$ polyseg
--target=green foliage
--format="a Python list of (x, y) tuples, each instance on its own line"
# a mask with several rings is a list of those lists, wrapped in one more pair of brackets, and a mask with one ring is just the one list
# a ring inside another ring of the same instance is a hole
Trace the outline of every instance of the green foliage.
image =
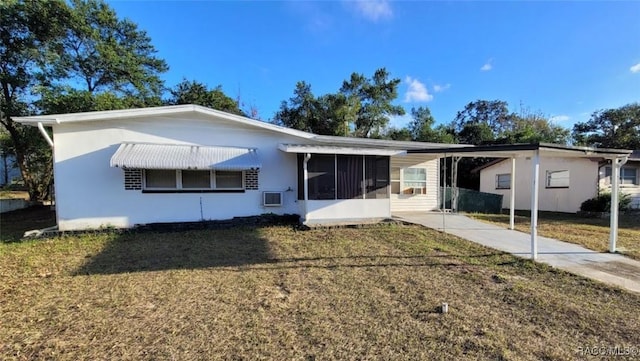
[(72, 0), (70, 3), (71, 19), (66, 25), (66, 35), (62, 39), (62, 52), (59, 60), (54, 63), (51, 70), (53, 79), (66, 82), (70, 80), (85, 83), (85, 89), (90, 92), (111, 91), (117, 94), (136, 95), (143, 98), (160, 96), (163, 84), (158, 74), (168, 71), (168, 67), (165, 61), (155, 56), (156, 51), (146, 33), (138, 29), (136, 24), (127, 19), (119, 19), (114, 11), (103, 0)]
[(397, 89), (400, 79), (388, 79), (389, 73), (382, 67), (376, 71), (370, 80), (361, 74), (353, 73), (349, 80), (345, 80), (339, 92), (316, 97), (311, 90), (311, 85), (303, 81), (298, 82), (294, 90), (294, 96), (287, 101), (282, 102), (279, 110), (274, 117), (274, 122), (281, 125), (318, 134), (364, 137), (380, 137), (391, 116), (404, 114), (404, 109), (400, 106), (396, 106), (391, 103), (397, 96)]
[(569, 130), (553, 123), (546, 117), (539, 113), (534, 113), (522, 108), (519, 114), (509, 111), (507, 102), (496, 100), (491, 101), (483, 100), (477, 100), (466, 105), (464, 110), (458, 112), (451, 126), (458, 142), (472, 145), (492, 144), (541, 143), (567, 144), (569, 137)]
[[(611, 209), (611, 193), (604, 193), (592, 198), (587, 200), (582, 203), (580, 207), (580, 211), (591, 212), (609, 212)], [(619, 202), (618, 209), (621, 211), (625, 211), (630, 209), (631, 199), (629, 195), (624, 193), (619, 193)]]
[(355, 126), (354, 135), (358, 137), (368, 137), (374, 135), (379, 134), (388, 123), (391, 116), (400, 115), (405, 115), (404, 109), (400, 106), (393, 105), (392, 103), (397, 97), (397, 89), (401, 79), (388, 79), (389, 74), (385, 68), (381, 68), (376, 70), (371, 80), (361, 74), (353, 73), (348, 81), (344, 81), (339, 91), (348, 98), (354, 97), (359, 100), (360, 106), (357, 112), (357, 116), (355, 120)]
[(449, 128), (443, 125), (435, 126), (435, 120), (431, 113), (430, 109), (427, 107), (411, 108), (412, 121), (409, 124), (407, 129), (410, 134), (412, 140), (417, 141), (439, 143), (454, 143), (455, 139)]
[(234, 114), (244, 115), (243, 111), (239, 108), (238, 102), (224, 94), (220, 85), (210, 90), (205, 84), (195, 81), (189, 81), (185, 79), (170, 90), (171, 96), (165, 103), (172, 105), (183, 104), (195, 104), (223, 111)]
[(615, 109), (600, 110), (593, 113), (589, 121), (574, 124), (572, 136), (576, 144), (601, 148), (640, 149), (640, 103), (631, 103)]
[[(154, 56), (155, 50), (145, 32), (138, 30), (136, 25), (130, 21), (118, 19), (115, 13), (105, 2), (98, 0), (73, 0), (68, 3), (62, 0), (32, 1), (8, 0), (0, 3), (0, 120), (10, 139), (4, 147), (13, 151), (32, 200), (38, 200), (44, 198), (52, 178), (51, 165), (51, 151), (37, 129), (23, 126), (14, 122), (11, 117), (43, 113), (61, 113), (159, 105), (163, 84), (158, 75), (168, 69), (165, 61)], [(84, 84), (82, 88), (74, 88), (69, 84)]]

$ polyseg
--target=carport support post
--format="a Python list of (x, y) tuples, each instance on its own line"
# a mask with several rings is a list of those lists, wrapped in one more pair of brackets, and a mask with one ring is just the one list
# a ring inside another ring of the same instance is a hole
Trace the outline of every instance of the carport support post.
[(538, 211), (539, 185), (539, 163), (540, 159), (539, 150), (536, 150), (534, 155), (532, 159), (532, 175), (531, 218), (531, 258), (535, 261), (537, 258), (537, 233)]
[(304, 156), (303, 161), (303, 185), (304, 207), (304, 213), (305, 221), (307, 221), (308, 205), (308, 162), (311, 158), (311, 154), (307, 152)]
[(626, 158), (621, 159), (615, 158), (612, 161), (612, 167), (611, 184), (612, 188), (611, 195), (610, 224), (610, 238), (609, 253), (616, 253), (616, 245), (618, 233), (619, 198), (619, 190), (620, 170), (627, 160)]
[(510, 196), (510, 229), (514, 231), (515, 205), (515, 174), (516, 170), (515, 163), (516, 165), (516, 160), (513, 156), (511, 159), (511, 163)]

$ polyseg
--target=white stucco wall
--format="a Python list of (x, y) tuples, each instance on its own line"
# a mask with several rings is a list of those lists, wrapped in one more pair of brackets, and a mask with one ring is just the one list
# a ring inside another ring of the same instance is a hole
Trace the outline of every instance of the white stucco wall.
[[(597, 195), (598, 183), (598, 161), (584, 158), (558, 158), (540, 157), (539, 197), (539, 209), (543, 211), (551, 211), (572, 213), (578, 211), (582, 202)], [(515, 208), (519, 210), (531, 210), (531, 188), (532, 166), (531, 159), (523, 158), (516, 158), (516, 166), (515, 189), (516, 193), (515, 202)], [(496, 189), (496, 174), (511, 174), (511, 160), (506, 160), (481, 170), (480, 175), (480, 191), (503, 195), (503, 208), (509, 208), (510, 202), (510, 189)], [(546, 188), (546, 171), (570, 170), (570, 183), (568, 188)]]
[[(299, 205), (297, 200), (296, 155), (277, 150), (277, 144), (291, 142), (302, 143), (302, 139), (241, 125), (223, 120), (213, 120), (200, 115), (193, 115), (186, 119), (177, 117), (61, 124), (53, 127), (55, 147), (54, 156), (55, 189), (58, 224), (61, 230), (93, 228), (110, 226), (127, 227), (143, 223), (221, 219), (267, 213), (299, 213)], [(121, 142), (143, 142), (167, 144), (191, 144), (256, 148), (262, 163), (259, 175), (259, 190), (248, 190), (244, 193), (181, 193), (161, 194), (143, 193), (139, 190), (125, 190), (123, 169), (109, 167), (109, 161)], [(262, 191), (285, 191), (283, 207), (262, 207)]]
[(426, 168), (427, 176), (427, 189), (426, 194), (411, 195), (409, 194), (391, 194), (391, 212), (414, 211), (431, 211), (439, 208), (438, 202), (439, 168), (439, 160), (430, 155), (422, 154), (411, 154), (403, 156), (397, 156), (391, 157), (391, 168), (406, 168), (413, 167)]
[[(350, 199), (348, 200), (311, 200), (307, 201), (307, 215), (304, 223), (312, 223), (335, 222), (355, 220), (359, 220), (363, 218), (388, 218), (391, 216), (390, 211), (390, 203), (389, 199)], [(301, 206), (304, 206), (304, 201), (301, 201)]]

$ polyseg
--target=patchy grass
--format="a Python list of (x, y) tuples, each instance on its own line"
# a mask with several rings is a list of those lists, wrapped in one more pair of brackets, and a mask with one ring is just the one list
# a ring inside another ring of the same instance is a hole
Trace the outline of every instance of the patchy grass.
[[(640, 346), (639, 320), (640, 296), (508, 255), (438, 232), (416, 226), (387, 225), (367, 228), (319, 229), (303, 232), (287, 226), (173, 233), (96, 234), (0, 244), (0, 359), (117, 360), (364, 360), (571, 360), (588, 358), (578, 352), (581, 347), (607, 346), (632, 347)], [(449, 303), (449, 314), (439, 313), (441, 302)]]
[[(609, 219), (593, 218), (584, 218), (573, 214), (565, 213), (539, 212), (538, 234), (544, 236), (582, 245), (587, 248), (598, 251), (605, 252), (609, 250)], [(640, 259), (640, 217), (636, 215), (621, 215), (619, 221), (619, 231), (617, 244), (619, 252), (635, 259)], [(498, 224), (507, 227), (509, 223), (509, 215), (483, 214), (468, 214), (473, 218), (490, 223)], [(518, 214), (515, 219), (516, 229), (523, 232), (530, 233), (530, 214)]]
[(55, 213), (50, 206), (44, 206), (40, 205), (4, 213), (0, 214), (0, 243), (5, 242), (15, 242), (20, 240), (26, 231), (38, 229), (42, 229), (56, 225)]

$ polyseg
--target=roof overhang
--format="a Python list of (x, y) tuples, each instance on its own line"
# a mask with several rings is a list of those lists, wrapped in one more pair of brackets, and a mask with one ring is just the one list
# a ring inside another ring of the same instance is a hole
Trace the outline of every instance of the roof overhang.
[(402, 155), (406, 154), (407, 150), (397, 149), (378, 148), (358, 147), (338, 146), (318, 145), (288, 144), (280, 144), (278, 147), (281, 151), (289, 153), (299, 153), (322, 154), (333, 154), (356, 155), (372, 155), (389, 156)]
[(220, 147), (193, 145), (178, 145), (138, 143), (122, 143), (111, 158), (110, 163), (111, 167), (138, 169), (209, 169), (233, 171), (258, 169), (262, 166), (255, 149), (248, 148)]
[(457, 147), (447, 147), (436, 149), (430, 149), (408, 150), (408, 154), (437, 154), (443, 156), (477, 157), (500, 158), (514, 158), (530, 156), (537, 151), (541, 156), (548, 157), (591, 158), (603, 158), (607, 159), (626, 158), (632, 153), (632, 150), (593, 148), (568, 146), (544, 143), (532, 143), (530, 144), (521, 144), (489, 145)]

